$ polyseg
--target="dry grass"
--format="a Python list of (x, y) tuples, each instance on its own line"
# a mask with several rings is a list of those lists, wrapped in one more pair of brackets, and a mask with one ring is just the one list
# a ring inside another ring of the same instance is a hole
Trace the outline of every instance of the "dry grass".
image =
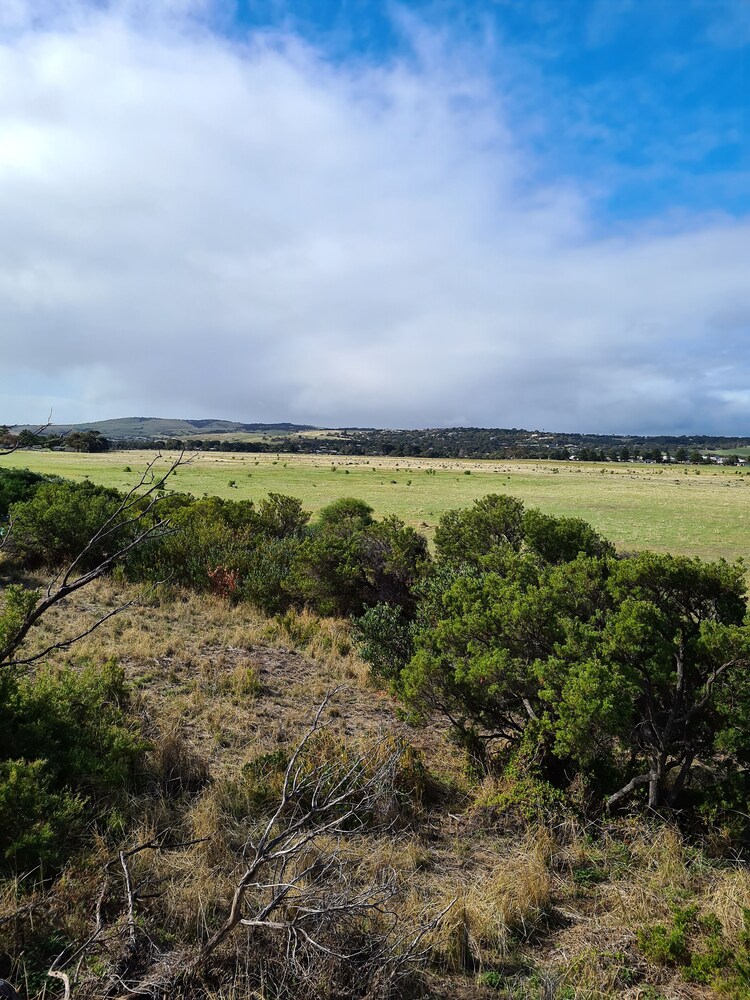
[(439, 893), (439, 902), (447, 903), (455, 899), (455, 903), (435, 932), (432, 944), (436, 957), (450, 969), (473, 970), (503, 962), (520, 941), (531, 937), (543, 924), (552, 900), (552, 884), (549, 871), (544, 859), (532, 844), (520, 847), (499, 861), (486, 861), (487, 867), (478, 867), (468, 878), (440, 879), (435, 888)]
[[(0, 883), (0, 947), (21, 955), (41, 926), (61, 928), (70, 940), (85, 938), (101, 887), (103, 866), (116, 847), (143, 843), (166, 829), (171, 843), (200, 840), (187, 848), (144, 851), (132, 860), (135, 878), (156, 890), (142, 905), (142, 917), (164, 946), (201, 939), (226, 907), (247, 836), (261, 821), (278, 791), (279, 773), (271, 767), (259, 783), (256, 761), (292, 745), (309, 723), (313, 707), (335, 686), (326, 731), (310, 752), (321, 758), (345, 759), (375, 737), (402, 741), (403, 753), (392, 798), (380, 819), (387, 826), (348, 843), (345, 858), (359, 884), (394, 870), (401, 889), (393, 904), (407, 940), (425, 917), (456, 901), (427, 939), (435, 976), (433, 995), (449, 997), (587, 998), (709, 997), (708, 987), (685, 983), (677, 970), (651, 966), (637, 948), (638, 930), (669, 918), (672, 905), (690, 901), (719, 920), (727, 940), (740, 946), (750, 894), (750, 873), (743, 867), (711, 860), (672, 829), (624, 821), (595, 831), (569, 825), (515, 833), (490, 815), (477, 825), (478, 805), (493, 799), (494, 785), (471, 787), (456, 751), (436, 728), (404, 731), (390, 698), (368, 686), (366, 668), (351, 650), (346, 624), (299, 612), (271, 620), (216, 597), (166, 590), (145, 593), (105, 579), (53, 611), (32, 639), (42, 645), (62, 629), (77, 630), (94, 617), (140, 594), (141, 602), (111, 620), (58, 660), (101, 662), (114, 656), (124, 665), (151, 749), (146, 758), (148, 785), (130, 805), (131, 827), (102, 839), (79, 869), (72, 865), (52, 902), (46, 889)], [(208, 983), (202, 995), (250, 1000), (242, 979), (247, 941), (238, 937), (228, 961), (225, 984)], [(488, 973), (501, 976), (504, 993), (482, 987), (478, 977)], [(122, 904), (120, 883), (113, 879), (107, 891), (112, 913)]]

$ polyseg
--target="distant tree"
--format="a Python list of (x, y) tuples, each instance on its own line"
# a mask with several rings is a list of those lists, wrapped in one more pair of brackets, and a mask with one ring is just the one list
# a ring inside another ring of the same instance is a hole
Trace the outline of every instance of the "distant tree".
[(35, 433), (24, 428), (17, 436), (17, 446), (21, 448), (27, 448), (40, 447), (44, 445), (45, 439), (43, 435), (39, 433)]
[(79, 452), (99, 453), (110, 450), (110, 441), (98, 431), (75, 431), (65, 437), (64, 442), (67, 447)]

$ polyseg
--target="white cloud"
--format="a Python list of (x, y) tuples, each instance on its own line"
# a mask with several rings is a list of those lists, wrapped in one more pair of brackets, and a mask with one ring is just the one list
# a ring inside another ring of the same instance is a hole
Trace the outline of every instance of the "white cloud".
[(97, 14), (72, 5), (50, 26), (40, 5), (34, 18), (20, 4), (0, 47), (0, 394), (4, 421), (44, 418), (54, 385), (58, 421), (138, 413), (399, 426), (463, 423), (596, 430), (746, 430), (750, 404), (747, 398), (750, 224), (723, 218), (699, 219), (672, 231), (662, 224), (604, 239), (589, 226), (586, 187), (542, 185), (527, 153), (510, 132), (502, 105), (478, 63), (421, 36), (418, 59), (379, 65), (329, 63), (291, 35), (230, 41), (201, 25), (209, 6), (176, 1), (147, 8), (131, 1)]

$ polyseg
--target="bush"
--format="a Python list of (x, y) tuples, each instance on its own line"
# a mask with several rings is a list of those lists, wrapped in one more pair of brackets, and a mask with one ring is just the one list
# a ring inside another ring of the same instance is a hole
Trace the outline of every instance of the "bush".
[(53, 481), (59, 482), (58, 478), (35, 473), (27, 469), (12, 469), (0, 469), (0, 520), (5, 519), (8, 515), (10, 508), (13, 504), (26, 501), (32, 498), (36, 491), (43, 483)]
[(33, 867), (41, 863), (59, 864), (64, 858), (67, 840), (81, 827), (85, 803), (81, 797), (69, 789), (55, 792), (50, 789), (52, 779), (45, 760), (11, 759), (0, 761), (0, 849), (2, 860), (21, 867)]
[(412, 590), (429, 559), (426, 540), (396, 517), (387, 518), (379, 522), (374, 521), (371, 508), (362, 501), (344, 497), (322, 509), (319, 514), (318, 521), (300, 547), (295, 559), (288, 587), (298, 601), (310, 603), (320, 614), (343, 616), (359, 615), (369, 606), (381, 602), (405, 605), (413, 603)]
[(360, 655), (370, 666), (373, 674), (392, 685), (397, 685), (401, 672), (410, 659), (413, 653), (412, 626), (407, 620), (401, 607), (382, 603), (374, 606), (353, 622), (352, 633)]
[(122, 499), (118, 491), (90, 484), (61, 481), (41, 483), (30, 500), (14, 503), (10, 509), (10, 516), (13, 523), (10, 548), (12, 555), (28, 568), (44, 566), (56, 567), (68, 563), (81, 556), (77, 565), (81, 572), (91, 568), (108, 556), (118, 551), (127, 538), (127, 528), (113, 531), (81, 555), (89, 542), (110, 517), (114, 515)]
[(4, 674), (0, 700), (5, 729), (0, 766), (0, 854), (10, 862), (26, 866), (44, 862), (60, 865), (74, 847), (74, 835), (83, 833), (83, 822), (102, 818), (133, 782), (136, 766), (146, 746), (135, 723), (126, 714), (127, 699), (123, 671), (111, 662), (98, 669), (86, 664), (80, 670), (43, 668), (37, 675), (19, 678), (8, 671)]
[(200, 591), (210, 591), (233, 600), (248, 600), (267, 613), (276, 613), (286, 609), (292, 600), (285, 584), (302, 538), (309, 515), (302, 510), (300, 500), (272, 493), (256, 507), (251, 501), (229, 501), (208, 497), (197, 501), (183, 494), (170, 498), (172, 533), (138, 548), (128, 560), (127, 573), (131, 579), (142, 580), (170, 579), (174, 583)]
[(717, 793), (722, 801), (730, 794), (740, 803), (747, 792), (750, 757), (750, 642), (743, 566), (649, 553), (621, 559), (584, 522), (523, 511), (519, 500), (494, 496), (477, 502), (471, 510), (447, 514), (435, 539), (441, 549), (436, 571), (415, 589), (419, 602), (409, 636), (414, 652), (406, 665), (398, 656), (408, 638), (396, 616), (378, 613), (359, 626), (364, 655), (392, 680), (416, 711), (436, 710), (447, 716), (463, 744), (482, 762), (484, 747), (494, 747), (500, 765), (509, 763), (518, 747), (525, 746), (544, 780), (561, 789), (580, 778), (592, 795), (612, 808), (647, 791), (650, 808), (703, 804)]

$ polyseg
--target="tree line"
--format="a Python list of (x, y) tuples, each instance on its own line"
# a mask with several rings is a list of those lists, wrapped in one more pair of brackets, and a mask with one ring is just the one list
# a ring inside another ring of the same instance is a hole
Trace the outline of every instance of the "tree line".
[(637, 461), (706, 464), (709, 455), (724, 454), (725, 464), (738, 464), (738, 453), (750, 446), (750, 438), (698, 436), (648, 436), (568, 434), (509, 429), (467, 427), (411, 430), (343, 429), (322, 434), (275, 433), (256, 440), (234, 440), (228, 437), (107, 438), (97, 431), (75, 431), (60, 435), (23, 430), (18, 436), (0, 428), (0, 446), (11, 441), (23, 447), (62, 448), (86, 452), (117, 450), (180, 450), (256, 453), (328, 454), (346, 456), (370, 456), (496, 460), (525, 459), (574, 460), (598, 462), (620, 462)]

